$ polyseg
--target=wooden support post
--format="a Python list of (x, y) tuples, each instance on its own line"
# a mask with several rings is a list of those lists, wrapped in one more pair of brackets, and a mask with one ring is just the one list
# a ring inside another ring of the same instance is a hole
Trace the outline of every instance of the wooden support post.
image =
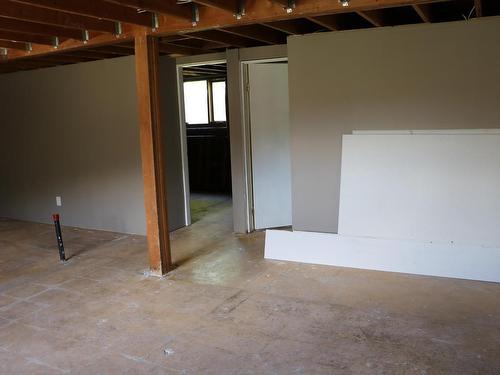
[(166, 274), (172, 267), (168, 227), (165, 172), (160, 117), (159, 80), (159, 72), (158, 68), (159, 52), (158, 39), (154, 37), (143, 34), (135, 37), (136, 80), (140, 128), (140, 136), (142, 167), (143, 175), (148, 247), (151, 272), (160, 276)]

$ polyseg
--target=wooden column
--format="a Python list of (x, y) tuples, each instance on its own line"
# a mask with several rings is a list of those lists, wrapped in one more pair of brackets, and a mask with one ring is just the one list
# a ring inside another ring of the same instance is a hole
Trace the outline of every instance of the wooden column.
[(144, 184), (144, 202), (145, 206), (150, 267), (152, 272), (157, 275), (165, 275), (172, 267), (167, 212), (165, 171), (160, 118), (159, 79), (158, 61), (159, 55), (158, 39), (151, 36), (141, 35), (135, 37), (135, 53), (138, 106), (140, 127), (140, 136), (142, 167)]

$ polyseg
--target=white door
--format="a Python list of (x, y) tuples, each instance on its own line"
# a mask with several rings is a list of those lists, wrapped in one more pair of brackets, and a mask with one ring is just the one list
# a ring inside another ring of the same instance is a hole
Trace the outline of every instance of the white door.
[(291, 176), (290, 153), (290, 135), (288, 85), (288, 67), (286, 63), (264, 63), (260, 64), (249, 64), (248, 68), (249, 82), (249, 108), (251, 139), (253, 190), (255, 229), (260, 229), (287, 226), (292, 224), (291, 205)]

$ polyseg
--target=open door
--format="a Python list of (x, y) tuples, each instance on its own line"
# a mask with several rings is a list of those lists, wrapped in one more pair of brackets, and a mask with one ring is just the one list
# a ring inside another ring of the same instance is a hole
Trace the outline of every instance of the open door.
[(288, 67), (287, 62), (281, 63), (257, 63), (248, 65), (248, 82), (249, 86), (248, 99), (248, 106), (250, 121), (252, 164), (254, 219), (255, 229), (262, 229), (288, 226), (292, 225), (291, 194), (290, 134), (288, 87)]

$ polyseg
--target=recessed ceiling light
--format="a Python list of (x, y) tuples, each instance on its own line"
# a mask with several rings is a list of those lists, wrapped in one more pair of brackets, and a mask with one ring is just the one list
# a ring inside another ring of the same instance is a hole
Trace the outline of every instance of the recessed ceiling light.
[(339, 3), (344, 7), (350, 6), (349, 5), (349, 0), (339, 0)]

